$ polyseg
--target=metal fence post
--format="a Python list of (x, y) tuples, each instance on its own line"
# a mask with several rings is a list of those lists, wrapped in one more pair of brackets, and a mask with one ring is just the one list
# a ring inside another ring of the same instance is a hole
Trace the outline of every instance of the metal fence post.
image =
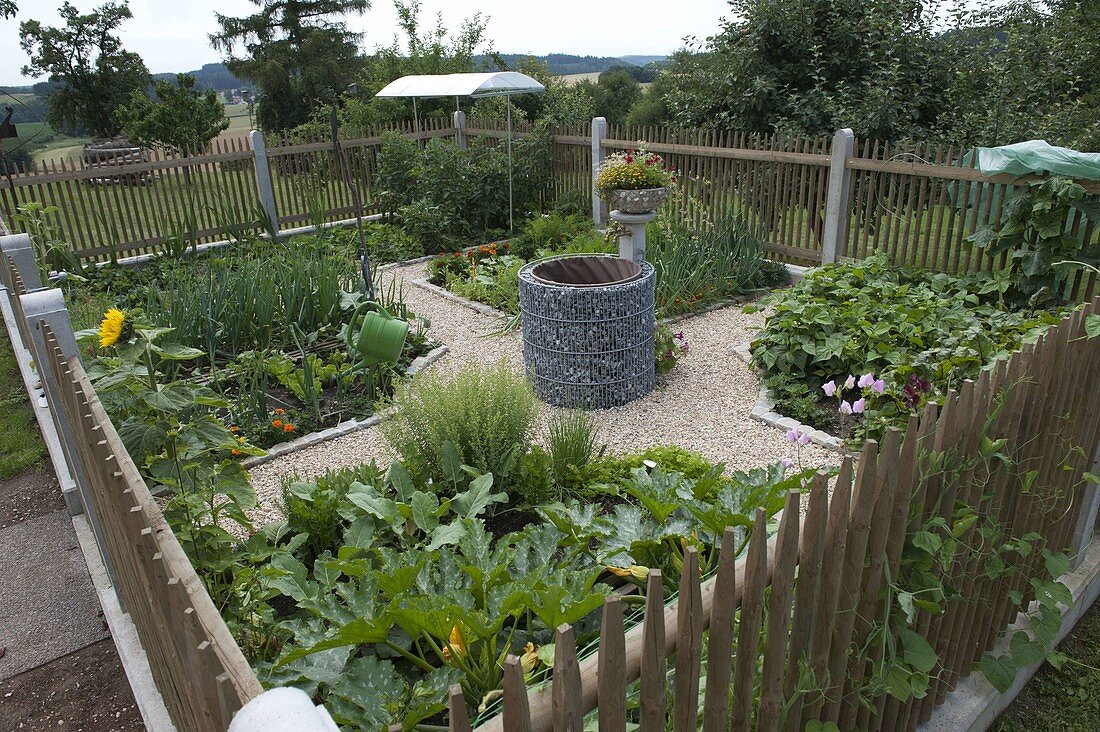
[(459, 148), (467, 148), (467, 143), (465, 129), (465, 114), (460, 110), (456, 110), (453, 114), (453, 125), (455, 128), (455, 140)]
[(606, 216), (604, 208), (605, 204), (599, 195), (596, 185), (597, 178), (605, 158), (605, 154), (602, 143), (607, 133), (607, 120), (601, 116), (592, 119), (591, 128), (591, 144), (592, 156), (591, 160), (592, 186), (592, 212), (594, 224), (598, 228), (602, 227), (606, 220)]
[[(79, 350), (61, 289), (43, 289), (20, 296), (20, 306), (31, 341), (25, 344), (30, 351), (39, 374), (46, 401), (70, 475), (78, 490), (84, 513), (93, 532), (112, 585), (116, 585), (116, 576), (104, 540), (102, 531), (90, 493), (91, 488), (75, 445), (74, 435), (61, 395), (62, 375), (54, 372), (43, 327), (49, 325), (65, 359), (79, 357)], [(70, 506), (70, 513), (79, 513)]]
[[(1083, 487), (1081, 504), (1077, 522), (1073, 531), (1070, 547), (1071, 570), (1076, 568), (1082, 560), (1085, 552), (1095, 537), (1097, 528), (1097, 518), (1100, 511), (1100, 485), (1088, 481)], [(1098, 447), (1091, 471), (1095, 476), (1100, 470), (1100, 447)]]
[(822, 258), (822, 264), (837, 262), (837, 256), (843, 256), (843, 245), (847, 232), (850, 210), (849, 203), (851, 184), (851, 172), (846, 166), (847, 161), (854, 155), (854, 135), (851, 129), (845, 128), (836, 132), (832, 140), (825, 215)]
[(257, 190), (261, 206), (277, 232), (279, 228), (279, 221), (276, 208), (270, 166), (266, 150), (266, 146), (262, 131), (252, 130), (249, 136), (250, 144), (253, 151), (253, 158), (257, 184)]

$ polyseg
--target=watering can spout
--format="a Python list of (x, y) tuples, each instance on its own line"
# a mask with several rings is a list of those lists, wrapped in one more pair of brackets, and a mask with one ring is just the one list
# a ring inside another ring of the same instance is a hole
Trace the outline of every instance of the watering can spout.
[(357, 361), (360, 366), (367, 367), (387, 362), (396, 363), (401, 355), (409, 329), (408, 323), (392, 314), (376, 301), (368, 301), (357, 306), (347, 326), (345, 339), (349, 352)]

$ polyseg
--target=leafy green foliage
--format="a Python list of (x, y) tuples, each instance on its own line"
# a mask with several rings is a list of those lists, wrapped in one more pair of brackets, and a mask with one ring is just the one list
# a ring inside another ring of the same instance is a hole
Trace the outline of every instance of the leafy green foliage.
[[(379, 159), (379, 168), (375, 183), (382, 194), (384, 208), (397, 214), (404, 229), (420, 243), (425, 254), (453, 251), (464, 241), (477, 241), (508, 226), (508, 172), (505, 146), (495, 146), (484, 140), (471, 140), (464, 149), (450, 139), (432, 138), (424, 148), (394, 132), (383, 136)], [(540, 127), (533, 133), (513, 142), (513, 214), (518, 220), (541, 207), (549, 192), (551, 166), (549, 131)]]
[(1086, 195), (1084, 188), (1067, 178), (1055, 177), (1016, 188), (1006, 197), (999, 226), (982, 228), (967, 239), (992, 255), (1008, 254), (1006, 274), (1013, 286), (1005, 295), (1016, 304), (1039, 305), (1064, 302), (1066, 298), (1065, 287), (1075, 270), (1071, 268), (1054, 266), (1059, 263), (1080, 258), (1086, 245), (1081, 236), (1072, 232), (1073, 214), (1083, 215), (1092, 221), (1100, 221), (1100, 200), (1095, 196)]
[(661, 569), (666, 586), (671, 590), (678, 586), (684, 550), (688, 545), (700, 549), (700, 561), (704, 575), (717, 559), (717, 550), (724, 528), (732, 526), (738, 529), (739, 548), (743, 549), (753, 526), (753, 512), (760, 507), (770, 516), (782, 509), (788, 490), (800, 490), (810, 471), (785, 477), (784, 466), (777, 464), (766, 469), (760, 468), (723, 477), (723, 465), (712, 466), (698, 478), (692, 479), (678, 473), (647, 466), (633, 468), (629, 478), (615, 488), (630, 502), (616, 506), (608, 513), (600, 515), (597, 504), (576, 502), (544, 506), (539, 513), (563, 533), (571, 546), (591, 557), (594, 562), (618, 569), (617, 574), (644, 582), (625, 571), (635, 566)]
[(505, 362), (483, 367), (472, 364), (450, 377), (433, 371), (421, 373), (409, 383), (398, 388), (393, 400), (396, 411), (394, 417), (380, 426), (386, 438), (416, 472), (446, 485), (449, 472), (447, 466), (456, 462), (445, 447), (449, 444), (461, 463), (494, 475), (506, 489), (518, 458), (524, 454), (530, 442), (537, 411), (537, 402), (529, 384), (523, 376), (515, 374)]
[(108, 2), (83, 16), (70, 2), (64, 2), (58, 13), (65, 26), (58, 27), (43, 26), (37, 19), (20, 23), (20, 46), (31, 60), (22, 70), (26, 76), (47, 77), (58, 84), (50, 91), (48, 119), (55, 129), (64, 130), (80, 129), (99, 137), (111, 137), (121, 129), (114, 115), (116, 109), (125, 103), (134, 91), (144, 89), (149, 80), (149, 72), (139, 55), (124, 50), (120, 39), (114, 33), (123, 21), (133, 17), (126, 0)]
[[(910, 412), (930, 398), (974, 376), (996, 356), (1017, 347), (1025, 337), (1058, 321), (1055, 312), (1008, 309), (1001, 301), (1004, 281), (986, 274), (953, 275), (937, 274), (915, 269), (889, 267), (882, 254), (861, 261), (820, 267), (777, 297), (764, 329), (752, 345), (754, 364), (761, 368), (781, 410), (815, 421), (826, 414), (815, 407), (815, 399), (823, 398), (822, 384), (852, 374), (873, 373), (886, 382), (886, 393), (868, 403), (868, 420), (859, 427), (877, 432), (887, 424), (901, 424)], [(933, 391), (915, 400), (904, 390), (912, 377), (928, 381)]]
[(700, 230), (694, 230), (685, 223), (670, 216), (661, 217), (647, 226), (647, 257), (656, 267), (656, 297), (659, 311), (665, 315), (688, 312), (711, 303), (758, 289), (778, 286), (786, 283), (788, 276), (784, 266), (764, 260), (765, 237), (740, 217), (733, 215)]
[(153, 101), (141, 90), (134, 90), (128, 103), (117, 110), (116, 117), (132, 143), (145, 147), (160, 147), (179, 152), (199, 153), (205, 150), (212, 139), (229, 126), (221, 101), (213, 90), (199, 91), (195, 89), (195, 77), (178, 73), (175, 84), (162, 80), (157, 82), (154, 89), (157, 100)]
[(582, 214), (570, 214), (564, 215), (554, 212), (531, 218), (525, 222), (520, 232), (510, 243), (510, 253), (525, 260), (535, 259), (540, 251), (558, 251), (580, 235), (593, 231), (593, 224), (590, 216)]
[(62, 233), (59, 223), (60, 209), (55, 206), (42, 204), (35, 201), (28, 201), (18, 207), (13, 219), (30, 237), (42, 284), (47, 285), (51, 271), (79, 274), (83, 273), (84, 269), (74, 251), (71, 243), (66, 240)]

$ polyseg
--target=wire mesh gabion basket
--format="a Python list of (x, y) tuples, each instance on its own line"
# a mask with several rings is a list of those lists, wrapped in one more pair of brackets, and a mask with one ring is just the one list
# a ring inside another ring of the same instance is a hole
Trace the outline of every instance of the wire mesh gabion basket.
[(654, 334), (655, 279), (653, 265), (602, 255), (581, 255), (554, 258), (525, 265), (519, 272), (519, 293), (525, 366), (538, 397), (551, 405), (590, 409), (620, 406), (647, 394), (655, 385)]

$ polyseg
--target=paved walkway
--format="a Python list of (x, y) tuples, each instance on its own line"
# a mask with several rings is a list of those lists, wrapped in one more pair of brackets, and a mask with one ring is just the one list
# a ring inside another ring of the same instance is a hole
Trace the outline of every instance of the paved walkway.
[(0, 482), (0, 732), (49, 729), (127, 732), (144, 728), (107, 627), (69, 516), (53, 473), (28, 471), (10, 480)]

